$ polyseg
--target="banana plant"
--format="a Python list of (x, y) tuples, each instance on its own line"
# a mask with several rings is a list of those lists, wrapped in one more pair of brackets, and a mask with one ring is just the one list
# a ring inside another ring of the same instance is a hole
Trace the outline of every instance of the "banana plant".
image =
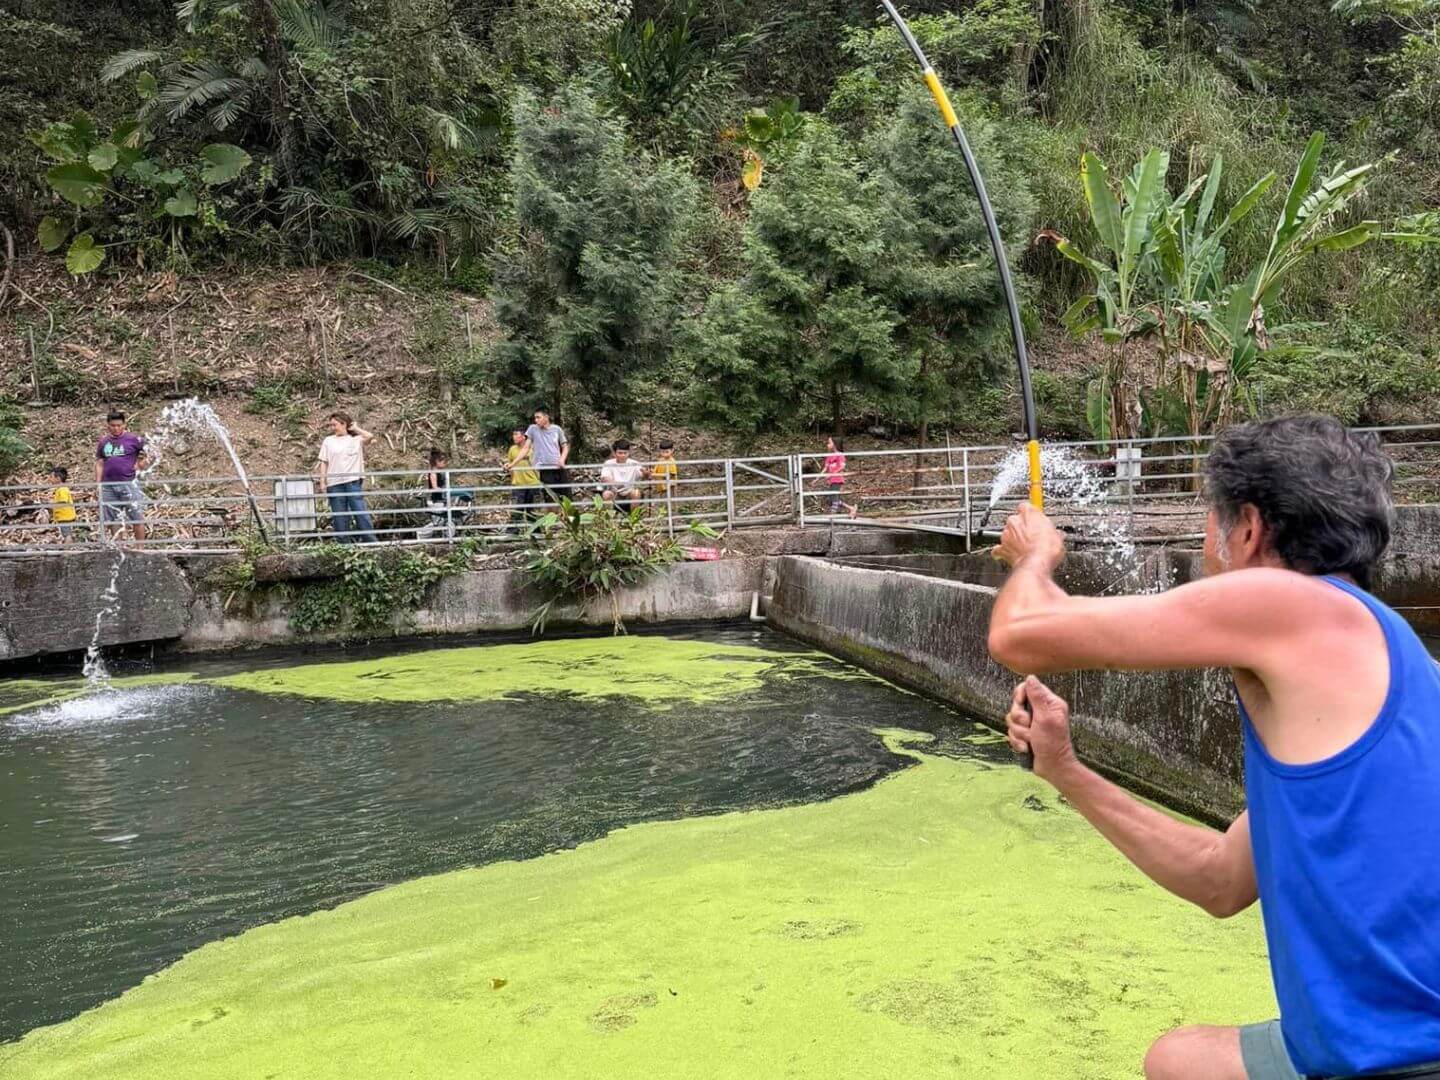
[[(1095, 229), (1105, 250), (1099, 257), (1084, 253), (1063, 237), (1045, 232), (1063, 255), (1088, 270), (1095, 287), (1067, 309), (1062, 321), (1076, 337), (1096, 331), (1114, 348), (1091, 388), (1088, 412), (1096, 438), (1108, 439), (1130, 425), (1125, 406), (1141, 402), (1141, 422), (1169, 430), (1180, 415), (1189, 434), (1200, 435), (1227, 423), (1236, 404), (1253, 409), (1247, 385), (1267, 344), (1264, 310), (1275, 302), (1291, 274), (1315, 252), (1348, 250), (1375, 239), (1418, 240), (1413, 234), (1383, 232), (1378, 221), (1366, 220), (1336, 228), (1336, 222), (1364, 190), (1376, 166), (1338, 163), (1322, 181), (1315, 182), (1325, 138), (1318, 132), (1308, 141), (1272, 229), (1266, 256), (1239, 275), (1227, 264), (1226, 236), (1259, 206), (1278, 178), (1272, 171), (1251, 185), (1214, 225), (1223, 172), (1222, 158), (1172, 199), (1164, 185), (1168, 156), (1152, 149), (1124, 181), (1117, 199), (1103, 164), (1091, 153), (1082, 158), (1081, 180)], [(1125, 345), (1140, 338), (1154, 345), (1158, 363), (1154, 376), (1126, 398), (1127, 387), (1137, 377), (1127, 364)]]

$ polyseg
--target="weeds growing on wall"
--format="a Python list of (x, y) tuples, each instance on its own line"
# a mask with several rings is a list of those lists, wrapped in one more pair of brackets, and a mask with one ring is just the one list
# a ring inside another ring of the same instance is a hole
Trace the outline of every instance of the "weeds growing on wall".
[(291, 627), (302, 633), (315, 633), (341, 628), (362, 633), (392, 628), (397, 616), (405, 618), (420, 605), (430, 588), (440, 580), (468, 568), (474, 545), (468, 542), (444, 555), (396, 548), (368, 549), (331, 543), (313, 552), (326, 561), (337, 576), (326, 580), (307, 583), (298, 588), (290, 615)]
[(408, 618), (438, 581), (467, 569), (479, 542), (469, 539), (443, 555), (398, 548), (365, 549), (336, 543), (305, 550), (304, 557), (318, 559), (320, 577), (297, 584), (285, 583), (266, 584), (256, 576), (260, 558), (279, 553), (254, 531), (241, 534), (242, 558), (224, 565), (212, 580), (224, 595), (227, 610), (237, 597), (254, 597), (262, 592), (288, 601), (290, 625), (299, 633), (310, 634), (339, 630), (359, 634), (392, 629), (398, 617)]
[[(542, 517), (531, 531), (526, 571), (534, 582), (550, 596), (537, 612), (532, 625), (533, 633), (542, 634), (555, 603), (578, 600), (587, 605), (604, 597), (610, 598), (614, 633), (625, 632), (615, 596), (616, 590), (636, 583), (684, 557), (684, 548), (672, 537), (657, 530), (641, 508), (625, 513), (612, 511), (597, 497), (589, 507), (562, 498), (559, 509)], [(690, 535), (713, 538), (717, 533), (702, 524), (693, 524)]]

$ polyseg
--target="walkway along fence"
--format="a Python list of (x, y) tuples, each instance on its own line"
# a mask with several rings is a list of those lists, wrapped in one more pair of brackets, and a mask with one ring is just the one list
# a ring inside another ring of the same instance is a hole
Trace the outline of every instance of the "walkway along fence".
[[(753, 526), (887, 526), (963, 535), (967, 544), (998, 533), (1005, 517), (1024, 496), (1024, 476), (1019, 475), (1013, 489), (992, 501), (994, 479), (1017, 447), (994, 445), (915, 448), (850, 452), (838, 492), (821, 453), (679, 460), (677, 478), (664, 482), (650, 479), (647, 462), (635, 506), (672, 534), (700, 521), (720, 531)], [(292, 546), (344, 539), (369, 543), (437, 543), (472, 537), (515, 539), (562, 497), (588, 502), (601, 492), (600, 464), (571, 466), (565, 482), (540, 491), (540, 502), (521, 506), (507, 474), (499, 467), (450, 468), (448, 488), (431, 491), (425, 470), (369, 472), (364, 485), (372, 527), (365, 535), (337, 533), (329, 501), (310, 475), (256, 476), (247, 495), (236, 477), (154, 477), (141, 480), (146, 540), (125, 536), (127, 546), (166, 551), (215, 552), (237, 549), (254, 526), (251, 501), (273, 544)], [(1068, 483), (1047, 479), (1047, 509), (1081, 542), (1113, 537), (1118, 524), (1136, 540), (1176, 541), (1199, 538), (1204, 518), (1199, 489), (1209, 439), (1167, 438), (1045, 444), (1085, 463), (1089, 479), (1082, 499)], [(53, 521), (50, 485), (0, 487), (0, 556), (80, 550), (115, 540), (118, 523), (102, 534), (100, 496), (95, 483), (71, 483), (77, 519), (64, 533)], [(1440, 503), (1440, 423), (1376, 428), (1396, 464), (1396, 501), (1423, 505)]]

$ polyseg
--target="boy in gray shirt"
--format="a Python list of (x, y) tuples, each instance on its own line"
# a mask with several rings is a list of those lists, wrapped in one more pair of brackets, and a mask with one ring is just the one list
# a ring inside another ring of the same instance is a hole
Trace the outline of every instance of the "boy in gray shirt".
[(552, 423), (547, 409), (535, 410), (534, 421), (525, 432), (525, 438), (519, 453), (510, 465), (512, 469), (528, 458), (538, 472), (542, 486), (547, 490), (547, 501), (558, 503), (561, 494), (568, 494), (565, 468), (571, 446), (563, 429)]

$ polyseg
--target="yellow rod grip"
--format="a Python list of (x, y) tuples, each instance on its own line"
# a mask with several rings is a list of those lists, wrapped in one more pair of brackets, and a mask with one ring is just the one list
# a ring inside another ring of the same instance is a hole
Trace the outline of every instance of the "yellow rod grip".
[(1027, 445), (1029, 464), (1029, 500), (1037, 509), (1044, 510), (1044, 502), (1041, 465), (1041, 453), (1039, 441), (1030, 440)]
[(927, 67), (923, 73), (924, 80), (939, 108), (946, 125), (952, 129), (958, 126), (958, 120), (944, 88), (941, 84), (933, 68)]

